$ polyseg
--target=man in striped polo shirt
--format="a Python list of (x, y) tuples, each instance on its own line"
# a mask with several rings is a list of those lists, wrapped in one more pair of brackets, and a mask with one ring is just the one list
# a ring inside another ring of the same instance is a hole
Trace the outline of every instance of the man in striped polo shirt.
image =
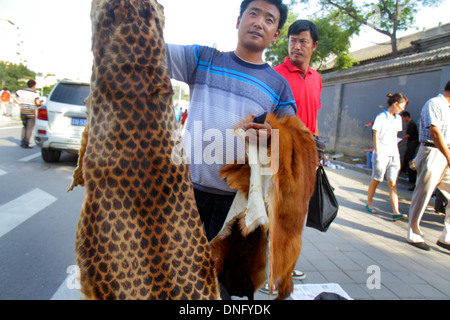
[[(219, 176), (219, 170), (226, 164), (242, 158), (244, 149), (241, 142), (234, 137), (231, 130), (246, 117), (264, 112), (273, 113), (279, 117), (296, 115), (296, 106), (292, 92), (287, 81), (262, 60), (263, 51), (278, 37), (287, 17), (287, 7), (279, 0), (244, 0), (241, 4), (237, 25), (238, 33), (238, 43), (235, 52), (221, 52), (213, 48), (195, 45), (189, 46), (167, 45), (167, 55), (172, 77), (189, 85), (190, 89), (190, 109), (186, 124), (186, 131), (183, 137), (184, 146), (189, 159), (196, 200), (201, 218), (204, 224), (208, 240), (212, 240), (221, 229), (234, 198), (236, 191), (230, 188)], [(262, 124), (251, 123), (245, 129), (254, 128), (255, 130), (266, 129), (270, 137), (270, 125), (266, 122)]]
[(21, 118), (24, 126), (22, 131), (21, 142), (21, 148), (30, 148), (29, 143), (35, 125), (36, 111), (36, 107), (40, 106), (40, 98), (39, 94), (35, 91), (36, 85), (36, 81), (31, 79), (27, 83), (27, 88), (19, 90), (16, 93), (18, 100), (14, 100), (19, 104), (21, 112)]

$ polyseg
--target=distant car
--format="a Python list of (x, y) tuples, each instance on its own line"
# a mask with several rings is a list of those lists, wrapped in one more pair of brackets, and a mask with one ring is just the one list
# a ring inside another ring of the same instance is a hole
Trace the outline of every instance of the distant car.
[(87, 123), (87, 118), (85, 100), (89, 96), (90, 87), (88, 83), (76, 82), (65, 80), (61, 80), (51, 91), (46, 102), (39, 108), (35, 126), (35, 141), (37, 145), (41, 147), (42, 158), (46, 162), (55, 162), (59, 161), (62, 151), (78, 154), (81, 144), (81, 135)]

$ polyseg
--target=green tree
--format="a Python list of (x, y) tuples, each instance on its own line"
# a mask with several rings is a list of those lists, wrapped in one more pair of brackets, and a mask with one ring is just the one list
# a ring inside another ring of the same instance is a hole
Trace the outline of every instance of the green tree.
[(7, 86), (10, 91), (13, 92), (23, 88), (26, 88), (27, 84), (26, 83), (28, 79), (35, 79), (36, 74), (32, 71), (22, 64), (19, 65), (3, 61), (0, 61), (0, 80), (1, 88)]
[[(427, 6), (438, 6), (443, 0), (388, 0), (368, 1), (346, 0), (319, 0), (321, 11), (327, 15), (339, 13), (340, 21), (341, 25), (347, 25), (352, 22), (357, 23), (359, 27), (364, 25), (373, 29), (389, 37), (391, 42), (392, 52), (394, 57), (398, 56), (397, 35), (397, 31), (407, 30), (413, 26), (415, 22), (415, 17), (420, 7)], [(291, 0), (291, 6), (301, 3), (308, 3), (308, 0)]]
[(321, 64), (327, 59), (335, 57), (334, 70), (343, 70), (352, 67), (357, 61), (349, 56), (349, 50), (351, 43), (350, 39), (357, 29), (353, 23), (344, 27), (339, 25), (336, 19), (337, 19), (336, 14), (331, 14), (331, 15), (319, 18), (311, 19), (316, 25), (319, 31), (319, 42), (318, 47), (312, 58), (312, 63)]
[(41, 94), (45, 95), (50, 93), (53, 88), (56, 84), (53, 85), (49, 86), (47, 86), (43, 87), (43, 93)]

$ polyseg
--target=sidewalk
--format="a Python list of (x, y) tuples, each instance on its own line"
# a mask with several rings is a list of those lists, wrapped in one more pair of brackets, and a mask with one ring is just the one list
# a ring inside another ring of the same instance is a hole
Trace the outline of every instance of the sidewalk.
[[(380, 183), (374, 198), (374, 206), (379, 212), (374, 215), (368, 213), (365, 208), (367, 193), (370, 177), (368, 170), (355, 168), (351, 169), (347, 166), (345, 170), (325, 168), (340, 205), (339, 214), (326, 234), (310, 228), (305, 228), (303, 235), (303, 248), (296, 267), (308, 276), (302, 281), (294, 281), (294, 284), (337, 283), (354, 299), (450, 299), (450, 253), (435, 244), (443, 229), (443, 217), (434, 213), (434, 200), (430, 201), (429, 207), (425, 213), (421, 223), (421, 227), (427, 243), (432, 247), (431, 251), (423, 251), (408, 244), (405, 239), (409, 220), (392, 222), (392, 211), (386, 182)], [(398, 187), (400, 212), (408, 214), (412, 192), (408, 191), (409, 185), (400, 179)], [(373, 283), (374, 270), (379, 270), (381, 289), (369, 289)], [(257, 299), (267, 299), (258, 293)]]

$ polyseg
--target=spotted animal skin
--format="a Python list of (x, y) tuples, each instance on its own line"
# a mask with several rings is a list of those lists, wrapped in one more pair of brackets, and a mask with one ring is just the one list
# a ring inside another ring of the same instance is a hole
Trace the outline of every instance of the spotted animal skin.
[(188, 165), (175, 163), (171, 158), (174, 143), (171, 138), (176, 125), (171, 103), (173, 94), (165, 54), (165, 45), (162, 34), (164, 21), (163, 8), (156, 1), (140, 0), (93, 0), (91, 11), (94, 61), (91, 82), (91, 92), (87, 100), (88, 114), (88, 125), (84, 133), (78, 166), (74, 173), (73, 187), (79, 185), (85, 186), (85, 196), (77, 229), (75, 249), (80, 273), (81, 290), (87, 299), (219, 299), (219, 289), (211, 250), (204, 233), (196, 205)]

